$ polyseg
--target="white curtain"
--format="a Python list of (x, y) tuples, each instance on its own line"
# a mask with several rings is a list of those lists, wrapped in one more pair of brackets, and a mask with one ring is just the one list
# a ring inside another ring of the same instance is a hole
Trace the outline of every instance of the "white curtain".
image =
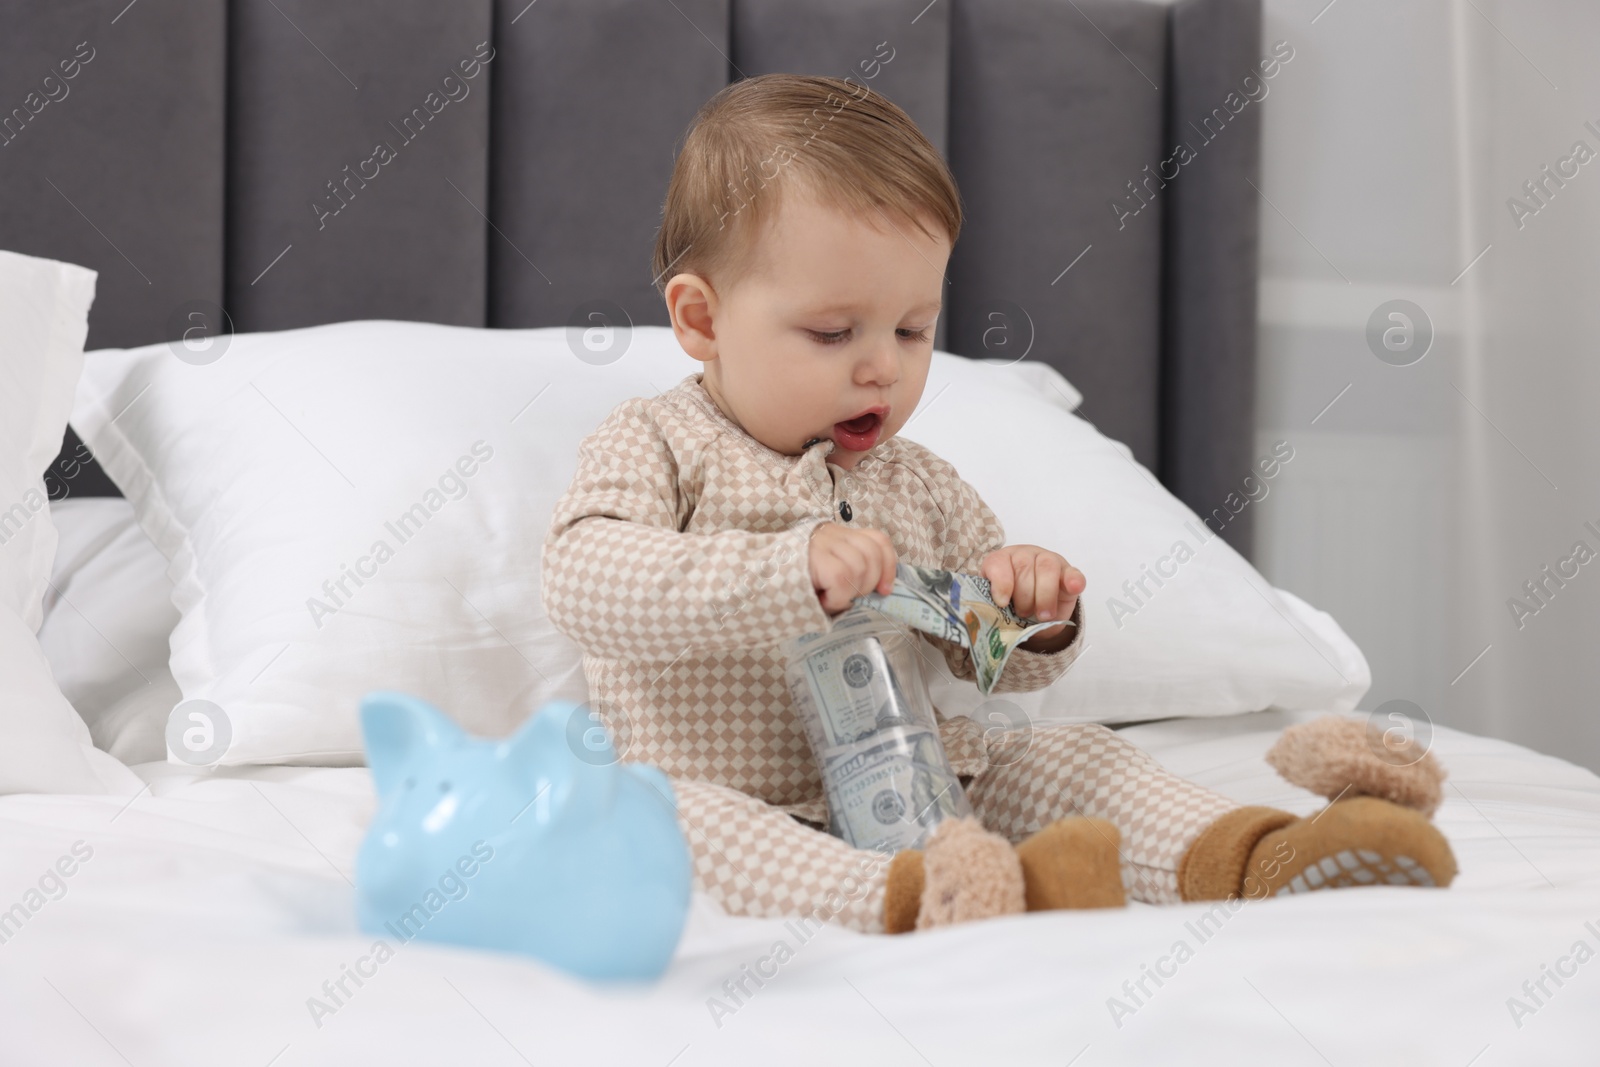
[(1336, 616), (1373, 665), (1374, 685), (1361, 707), (1411, 700), (1433, 721), (1505, 738), (1600, 768), (1600, 290), (1600, 4), (1536, 0), (1267, 0), (1263, 52), (1285, 39), (1295, 50), (1265, 99), (1261, 194), (1260, 451), (1288, 440), (1296, 455), (1260, 507), (1256, 561), (1268, 578)]

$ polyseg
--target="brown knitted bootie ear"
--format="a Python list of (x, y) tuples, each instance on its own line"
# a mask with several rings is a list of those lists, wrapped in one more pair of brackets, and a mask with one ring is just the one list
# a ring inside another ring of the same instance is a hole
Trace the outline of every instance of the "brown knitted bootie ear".
[(1329, 715), (1286, 729), (1264, 758), (1286, 781), (1328, 798), (1330, 803), (1347, 797), (1374, 796), (1411, 808), (1430, 818), (1442, 801), (1442, 784), (1448, 775), (1430, 750), (1411, 736), (1381, 729), (1381, 724)]
[[(1028, 911), (1126, 906), (1118, 853), (1120, 835), (1114, 825), (1102, 819), (1071, 817), (1055, 821), (1010, 849), (1021, 874), (1024, 908)], [(934, 856), (934, 842), (930, 839), (928, 857), (920, 850), (902, 850), (891, 861), (885, 890), (884, 921), (886, 933), (899, 933), (947, 924), (940, 919), (946, 909), (934, 903), (931, 922), (920, 921), (925, 902), (947, 897), (974, 899), (965, 880), (984, 877), (981, 867), (968, 868)], [(976, 843), (969, 826), (950, 842), (944, 857), (970, 856)], [(1004, 840), (979, 828), (987, 839), (981, 847), (992, 854), (993, 869), (1010, 869), (992, 842)], [(974, 919), (1025, 909), (1012, 907), (1011, 887), (1004, 889), (1005, 910), (967, 916)], [(931, 859), (940, 884), (930, 887), (927, 866)]]

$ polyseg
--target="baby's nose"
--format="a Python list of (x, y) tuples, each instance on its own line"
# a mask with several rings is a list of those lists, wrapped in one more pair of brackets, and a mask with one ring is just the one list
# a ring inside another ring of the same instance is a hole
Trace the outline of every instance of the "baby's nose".
[(864, 384), (893, 384), (900, 375), (900, 354), (896, 347), (897, 339), (892, 339), (886, 344), (878, 344), (873, 346), (863, 359), (860, 372)]

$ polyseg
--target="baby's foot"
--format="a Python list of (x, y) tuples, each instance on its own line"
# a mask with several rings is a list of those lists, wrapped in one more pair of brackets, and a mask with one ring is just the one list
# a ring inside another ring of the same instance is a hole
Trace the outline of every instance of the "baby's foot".
[(1279, 894), (1364, 885), (1449, 886), (1458, 869), (1447, 840), (1421, 812), (1373, 796), (1356, 796), (1330, 804), (1317, 815), (1302, 818), (1265, 834), (1251, 852), (1243, 880), (1242, 895), (1252, 899)]
[(1126, 899), (1121, 876), (1119, 848), (1120, 834), (1115, 825), (1103, 819), (1072, 816), (1054, 821), (1015, 846), (1025, 878), (1027, 911), (1073, 908), (1125, 907)]
[(1005, 839), (984, 829), (974, 816), (942, 821), (929, 837), (925, 850), (901, 850), (891, 863), (885, 888), (884, 915), (886, 933), (895, 933), (939, 927), (1026, 910), (1025, 886), (1020, 858)]

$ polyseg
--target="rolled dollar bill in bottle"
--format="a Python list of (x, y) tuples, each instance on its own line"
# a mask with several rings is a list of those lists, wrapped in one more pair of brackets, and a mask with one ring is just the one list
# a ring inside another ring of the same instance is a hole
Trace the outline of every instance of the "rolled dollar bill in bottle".
[(825, 788), (830, 817), (829, 831), (855, 847), (892, 851), (921, 847), (934, 826), (944, 818), (971, 815), (971, 807), (942, 747), (933, 710), (917, 660), (916, 634), (871, 608), (855, 607), (838, 616), (828, 634), (806, 634), (786, 642), (787, 678), (793, 704), (806, 730)]

